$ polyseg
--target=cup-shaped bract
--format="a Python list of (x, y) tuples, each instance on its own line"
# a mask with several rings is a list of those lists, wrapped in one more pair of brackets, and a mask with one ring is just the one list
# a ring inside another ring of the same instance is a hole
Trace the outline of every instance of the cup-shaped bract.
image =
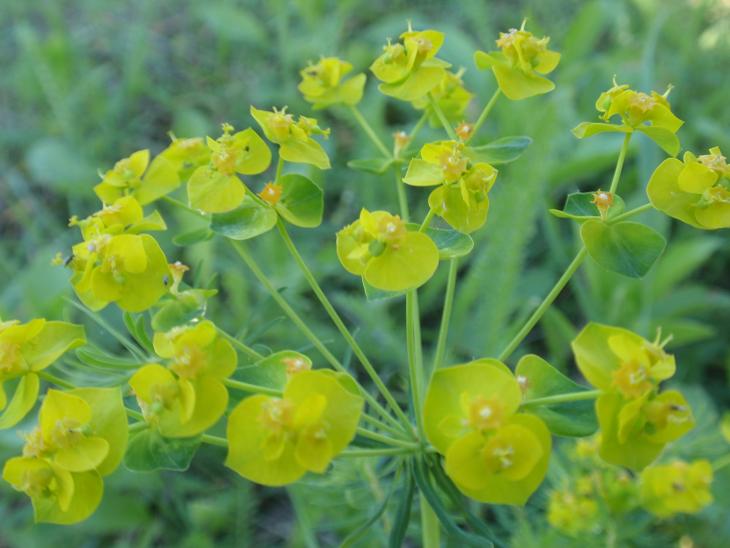
[(435, 30), (414, 31), (410, 29), (402, 34), (398, 43), (393, 44), (389, 42), (383, 48), (383, 52), (370, 66), (371, 71), (381, 83), (378, 89), (384, 94), (405, 101), (415, 101), (421, 99), (438, 86), (445, 74), (450, 64), (435, 57), (444, 42), (444, 34)]
[[(22, 420), (33, 407), (38, 398), (40, 384), (38, 372), (48, 367), (69, 350), (85, 344), (85, 334), (83, 326), (57, 321), (47, 321), (43, 319), (35, 319), (25, 324), (14, 321), (0, 322), (0, 413), (0, 429), (10, 428)], [(9, 401), (3, 384), (18, 379), (13, 395)]]
[(480, 501), (501, 504), (523, 504), (541, 483), (546, 473), (551, 447), (551, 436), (543, 421), (536, 416), (517, 412), (522, 399), (520, 386), (511, 371), (498, 360), (482, 359), (465, 364), (441, 369), (434, 373), (426, 395), (424, 407), (424, 423), (428, 439), (445, 458), (445, 470), (460, 490), (468, 496)]
[(335, 57), (322, 57), (317, 64), (311, 64), (300, 71), (301, 79), (298, 88), (306, 101), (312, 104), (315, 109), (322, 109), (337, 104), (342, 104), (353, 106), (359, 103), (362, 98), (366, 78), (365, 74), (361, 73), (346, 79), (344, 77), (351, 72), (353, 67), (350, 63)]
[(698, 512), (711, 503), (713, 499), (710, 489), (713, 478), (713, 468), (709, 461), (702, 459), (691, 462), (676, 461), (663, 465), (654, 465), (645, 469), (640, 475), (640, 489), (642, 506), (658, 517), (666, 518), (678, 513), (692, 514)]
[(439, 260), (438, 248), (431, 238), (422, 232), (409, 230), (400, 217), (384, 211), (370, 212), (363, 209), (358, 220), (337, 232), (337, 252), (339, 260), (347, 271), (361, 277), (373, 287), (387, 291), (402, 291), (417, 288), (429, 280), (436, 270)]
[(477, 51), (474, 56), (475, 65), (481, 70), (491, 69), (494, 74), (501, 92), (510, 100), (519, 100), (552, 91), (555, 87), (554, 83), (544, 76), (554, 71), (560, 60), (560, 54), (548, 49), (550, 37), (536, 38), (531, 32), (524, 30), (524, 22), (520, 29), (511, 29), (505, 33), (501, 33), (495, 44), (501, 49), (491, 52)]
[(281, 398), (258, 395), (243, 399), (229, 415), (227, 431), (229, 447), (226, 465), (253, 482), (273, 486), (284, 485), (298, 480), (307, 472), (323, 473), (329, 464), (354, 438), (364, 403), (362, 396), (355, 392), (351, 383), (340, 379), (338, 375), (323, 371), (305, 370), (292, 375), (285, 388)]
[(708, 154), (697, 156), (690, 152), (686, 152), (682, 161), (673, 158), (667, 159), (660, 164), (651, 176), (647, 189), (649, 199), (654, 207), (672, 217), (699, 229), (710, 230), (730, 227), (730, 169), (719, 147), (712, 147)]
[(295, 122), (293, 115), (286, 112), (286, 107), (280, 110), (274, 108), (270, 111), (257, 109), (251, 105), (250, 112), (263, 131), (268, 140), (279, 145), (279, 155), (282, 160), (293, 163), (301, 163), (313, 165), (320, 169), (327, 169), (331, 167), (328, 155), (319, 143), (311, 136), (320, 135), (327, 138), (331, 130), (320, 128), (316, 119), (300, 115)]
[(271, 152), (261, 137), (251, 128), (236, 132), (230, 124), (223, 124), (223, 134), (217, 139), (207, 138), (206, 144), (209, 151), (209, 161), (207, 165), (202, 165), (193, 171), (187, 183), (188, 200), (191, 207), (209, 213), (219, 213), (229, 211), (239, 206), (243, 200), (247, 189), (237, 174), (248, 175), (261, 173), (269, 167), (271, 160)]

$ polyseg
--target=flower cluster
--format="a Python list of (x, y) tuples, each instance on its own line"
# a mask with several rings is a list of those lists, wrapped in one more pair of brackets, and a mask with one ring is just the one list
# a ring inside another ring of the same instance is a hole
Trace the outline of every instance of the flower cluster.
[(541, 483), (546, 473), (552, 444), (550, 432), (541, 419), (531, 414), (517, 412), (522, 400), (521, 388), (513, 373), (501, 362), (491, 359), (481, 359), (466, 364), (449, 367), (435, 372), (428, 389), (424, 406), (424, 419), (427, 437), (440, 454), (445, 455), (445, 470), (460, 490), (468, 496), (480, 501), (501, 504), (523, 504)]
[(596, 412), (601, 430), (600, 455), (605, 461), (637, 470), (642, 469), (655, 460), (666, 444), (677, 439), (694, 427), (694, 420), (690, 406), (680, 392), (675, 390), (659, 391), (659, 383), (674, 375), (676, 368), (674, 357), (664, 351), (660, 341), (650, 342), (625, 329), (590, 322), (571, 343), (577, 364), (581, 372), (592, 385), (602, 390), (603, 394), (596, 400)]
[(265, 485), (282, 485), (296, 481), (307, 472), (323, 473), (329, 464), (353, 439), (363, 408), (363, 399), (347, 375), (326, 371), (301, 370), (297, 367), (292, 370), (281, 398), (261, 395), (252, 396), (239, 403), (229, 416), (227, 430), (229, 450), (225, 464), (247, 479)]
[(299, 72), (302, 78), (298, 88), (307, 102), (312, 103), (314, 109), (321, 109), (337, 104), (355, 105), (359, 103), (362, 97), (366, 78), (365, 74), (358, 74), (343, 81), (344, 76), (351, 72), (353, 67), (349, 62), (333, 57), (322, 57), (317, 64), (311, 64)]
[(456, 230), (465, 233), (471, 233), (482, 227), (486, 222), (489, 206), (488, 194), (496, 180), (498, 172), (496, 168), (485, 162), (474, 161), (473, 151), (460, 142), (454, 141), (440, 141), (424, 145), (420, 151), (420, 158), (411, 159), (403, 182), (413, 186), (439, 186), (429, 194), (428, 202), (430, 208)]
[(103, 477), (114, 471), (122, 460), (127, 445), (128, 427), (120, 388), (80, 388), (65, 392), (51, 389), (46, 394), (40, 409), (38, 427), (27, 435), (21, 456), (9, 459), (4, 465), (2, 477), (17, 490), (24, 492), (31, 498), (36, 521), (61, 524), (72, 524), (86, 519), (100, 503), (103, 492)]

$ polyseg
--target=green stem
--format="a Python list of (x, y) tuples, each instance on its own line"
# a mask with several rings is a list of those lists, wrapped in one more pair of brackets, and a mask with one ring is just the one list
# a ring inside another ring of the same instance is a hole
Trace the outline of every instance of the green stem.
[(504, 361), (509, 357), (538, 322), (566, 285), (581, 265), (587, 254), (586, 248), (583, 245), (580, 250), (551, 290), (527, 321), (501, 353), (498, 357), (499, 361)]
[(131, 418), (132, 418), (139, 421), (145, 421), (144, 415), (142, 413), (132, 409), (128, 408), (125, 407), (126, 414)]
[(422, 412), (423, 368), (422, 359), (419, 359), (420, 353), (420, 320), (418, 311), (417, 290), (411, 290), (406, 293), (406, 324), (409, 379), (411, 387), (411, 392), (413, 412), (418, 426), (419, 437), (422, 441), (425, 440)]
[(392, 155), (361, 113), (357, 107), (353, 105), (349, 107), (355, 119), (373, 143), (386, 158), (392, 158)]
[(228, 446), (228, 440), (222, 437), (205, 434), (201, 435), (201, 441), (204, 443), (217, 446), (227, 448)]
[(584, 391), (560, 394), (559, 394), (526, 400), (521, 403), (521, 408), (570, 402), (579, 401), (592, 400), (598, 398), (603, 392), (600, 390), (588, 390)]
[(139, 431), (146, 429), (149, 425), (145, 422), (141, 421), (142, 422), (137, 422), (133, 423), (128, 426), (128, 432), (131, 433)]
[[(302, 319), (292, 308), (271, 283), (246, 248), (242, 242), (228, 240), (231, 245), (261, 284), (265, 287), (273, 299), (287, 316), (321, 354), (325, 359), (335, 370), (346, 373), (346, 369), (339, 361), (327, 348)], [(400, 423), (385, 410), (362, 386), (358, 384), (361, 393), (371, 407), (379, 413), (383, 418), (391, 421), (394, 425), (401, 427)]]
[(76, 387), (75, 385), (51, 374), (46, 371), (38, 371), (37, 373), (40, 378), (48, 382), (65, 389), (75, 389)]
[(429, 504), (422, 492), (419, 496), (420, 500), (421, 530), (422, 544), (423, 548), (440, 548), (440, 523), (437, 516)]
[(440, 121), (444, 129), (448, 135), (450, 139), (455, 140), (459, 140), (453, 128), (446, 117), (438, 103), (435, 99), (431, 93), (429, 93), (428, 96), (430, 104)]
[(252, 348), (248, 346), (236, 338), (219, 328), (216, 330), (225, 338), (235, 347), (240, 350), (245, 354), (250, 357), (256, 361), (260, 360), (264, 358), (264, 356)]
[(384, 431), (400, 439), (404, 434), (403, 430), (394, 428), (391, 426), (368, 414), (363, 414), (361, 418), (363, 421), (368, 422), (374, 427)]
[(208, 215), (200, 211), (195, 209), (180, 201), (169, 196), (162, 196), (161, 200), (170, 204), (176, 207), (184, 210), (192, 214), (202, 218), (208, 218)]
[(405, 184), (402, 180), (400, 174), (400, 166), (396, 164), (394, 167), (395, 179), (401, 217), (404, 222), (409, 222), (410, 215)]
[(632, 133), (626, 133), (625, 137), (620, 150), (617, 162), (614, 172), (613, 177), (610, 184), (609, 193), (614, 194), (617, 190), (629, 144), (631, 137)]
[(243, 382), (232, 379), (223, 379), (223, 384), (229, 388), (247, 393), (262, 394), (277, 397), (281, 397), (283, 393), (279, 390)]
[(418, 230), (420, 232), (424, 232), (429, 226), (432, 220), (436, 213), (434, 209), (430, 208), (429, 208), (428, 212)]
[(276, 168), (275, 177), (275, 182), (279, 181), (281, 177), (284, 165), (284, 161), (282, 157), (279, 155)]
[(389, 445), (399, 447), (407, 448), (415, 450), (419, 448), (419, 444), (412, 442), (396, 439), (373, 432), (361, 427), (357, 427), (357, 434), (363, 437)]
[(346, 449), (337, 456), (342, 457), (349, 458), (362, 457), (375, 457), (399, 455), (413, 454), (419, 450), (415, 448), (407, 448), (395, 447), (393, 448), (363, 449)]
[(444, 359), (453, 304), (458, 267), (458, 259), (455, 258), (450, 260), (446, 291), (445, 295), (441, 321), (434, 358), (433, 367), (433, 371), (439, 369), (443, 364)]
[(325, 294), (293, 242), (283, 222), (279, 219), (277, 223), (278, 230), (287, 248), (294, 259), (317, 298), (340, 333), (346, 341), (381, 394), (390, 407), (405, 425), (411, 426), (409, 420), (398, 404), (390, 391), (380, 377), (360, 346), (349, 331)]
[(498, 87), (480, 114), (472, 129), (470, 136), (466, 139), (465, 143), (467, 143), (474, 137), (485, 122), (494, 106), (501, 93), (500, 88)]
[(607, 221), (608, 224), (612, 224), (621, 221), (639, 214), (646, 211), (653, 209), (653, 205), (650, 203), (646, 203), (646, 204), (625, 212), (617, 216), (612, 218)]
[(428, 118), (428, 112), (429, 111), (425, 110), (421, 117), (420, 117), (409, 134), (409, 144), (411, 144), (420, 132)]

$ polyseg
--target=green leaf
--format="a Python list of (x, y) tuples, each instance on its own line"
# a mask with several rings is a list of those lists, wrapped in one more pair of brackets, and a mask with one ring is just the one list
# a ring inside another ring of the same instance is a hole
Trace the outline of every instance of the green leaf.
[(183, 325), (188, 323), (196, 318), (201, 317), (205, 313), (206, 303), (204, 298), (198, 298), (194, 295), (180, 295), (177, 299), (166, 302), (154, 315), (152, 319), (152, 328), (158, 332), (166, 332), (175, 327)]
[(164, 438), (156, 430), (146, 429), (137, 433), (130, 438), (124, 461), (125, 466), (131, 471), (144, 472), (162, 470), (183, 471), (187, 470), (201, 442), (200, 437), (188, 438)]
[(528, 146), (532, 143), (532, 139), (527, 136), (509, 136), (498, 139), (487, 144), (476, 147), (467, 147), (464, 152), (473, 162), (484, 162), (495, 165), (509, 163), (514, 161), (519, 158)]
[(614, 224), (609, 224), (596, 220), (588, 220), (581, 227), (581, 237), (591, 257), (599, 264), (607, 269), (629, 277), (640, 278), (644, 276), (662, 253), (666, 245), (665, 239), (653, 229), (640, 223), (630, 222), (622, 222)]
[(593, 136), (594, 135), (607, 132), (614, 132), (627, 133), (633, 131), (628, 126), (606, 123), (600, 123), (582, 122), (571, 131), (576, 137), (580, 139)]
[(393, 163), (393, 158), (372, 158), (370, 159), (357, 159), (348, 161), (347, 164), (348, 168), (375, 174), (382, 174), (386, 172)]
[(269, 231), (276, 225), (277, 215), (275, 210), (259, 203), (251, 197), (247, 195), (244, 199), (241, 206), (234, 210), (223, 213), (213, 214), (210, 227), (212, 231), (234, 240), (244, 240), (253, 238)]
[(301, 360), (311, 368), (312, 362), (308, 356), (292, 350), (284, 350), (269, 355), (252, 365), (240, 368), (237, 372), (236, 379), (248, 383), (280, 390), (283, 390), (288, 378), (287, 371), (290, 360)]
[[(555, 216), (561, 218), (567, 218), (580, 221), (595, 218), (600, 218), (599, 210), (593, 202), (594, 196), (594, 192), (576, 192), (568, 195), (563, 210), (551, 209), (548, 211)], [(625, 208), (625, 204), (623, 200), (620, 196), (614, 194), (614, 199), (613, 203), (608, 210), (608, 220), (623, 212)]]
[(374, 302), (382, 301), (404, 296), (407, 291), (387, 291), (376, 288), (371, 285), (363, 278), (362, 279), (363, 287), (367, 301)]
[[(522, 357), (517, 366), (515, 372), (523, 387), (523, 395), (525, 400), (575, 392), (587, 391), (591, 389), (575, 383), (537, 355), (527, 355)], [(587, 436), (593, 434), (597, 428), (597, 423), (594, 411), (594, 400), (587, 400), (546, 405), (530, 406), (524, 410), (541, 417), (553, 434), (563, 436)], [(524, 377), (524, 381), (519, 377)]]
[(173, 244), (183, 247), (210, 240), (215, 234), (209, 227), (205, 227), (196, 229), (174, 236), (172, 240)]
[(296, 226), (308, 228), (316, 227), (321, 225), (324, 206), (323, 193), (322, 189), (307, 177), (297, 174), (286, 174), (277, 181), (283, 188), (281, 198), (275, 207), (277, 212), (288, 222)]
[[(439, 251), (439, 260), (447, 260), (462, 257), (468, 255), (472, 250), (474, 246), (474, 242), (470, 235), (451, 229), (435, 228), (428, 227), (425, 232), (435, 243)], [(419, 225), (415, 223), (406, 223), (407, 228), (412, 231), (418, 231)]]

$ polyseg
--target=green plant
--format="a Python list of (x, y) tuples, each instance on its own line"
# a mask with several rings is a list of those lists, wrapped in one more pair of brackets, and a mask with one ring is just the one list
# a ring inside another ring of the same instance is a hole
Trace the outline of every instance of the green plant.
[[(664, 341), (650, 342), (615, 328), (590, 323), (588, 348), (576, 339), (577, 363), (596, 390), (575, 386), (545, 361), (532, 356), (518, 364), (515, 375), (503, 365), (543, 315), (588, 255), (604, 268), (637, 278), (647, 273), (664, 249), (664, 238), (648, 226), (625, 220), (650, 208), (648, 204), (624, 212), (617, 190), (630, 139), (635, 130), (644, 133), (671, 154), (679, 150), (675, 133), (681, 123), (670, 111), (665, 96), (641, 94), (615, 84), (596, 105), (607, 120), (620, 115), (622, 124), (582, 124), (575, 132), (581, 138), (606, 130), (626, 134), (609, 190), (571, 195), (558, 216), (579, 222), (583, 246), (551, 291), (497, 357), (443, 369), (459, 262), (474, 247), (470, 234), (485, 224), (490, 205), (489, 192), (499, 176), (493, 165), (515, 160), (531, 140), (525, 137), (507, 138), (479, 146), (469, 146), (502, 93), (512, 100), (551, 91), (552, 83), (540, 74), (552, 72), (560, 58), (522, 28), (503, 35), (498, 42), (504, 53), (476, 55), (477, 65), (493, 70), (500, 86), (475, 123), (454, 126), (470, 97), (448, 65), (435, 56), (444, 37), (436, 31), (408, 32), (372, 65), (383, 93), (412, 103), (425, 112), (410, 134), (396, 135), (392, 153), (356, 108), (364, 81), (361, 75), (341, 82), (345, 64), (324, 61), (302, 72), (305, 97), (317, 106), (345, 103), (384, 157), (352, 161), (351, 167), (380, 174), (394, 171), (400, 214), (363, 210), (358, 220), (338, 233), (337, 250), (344, 268), (361, 277), (368, 299), (397, 299), (405, 292), (410, 404), (416, 428), (326, 296), (289, 235), (286, 223), (306, 228), (319, 226), (323, 209), (322, 190), (304, 174), (284, 172), (285, 162), (329, 168), (329, 157), (314, 136), (329, 134), (313, 118), (251, 108), (251, 113), (279, 152), (274, 178), (256, 195), (236, 176), (265, 173), (271, 158), (268, 146), (251, 128), (237, 133), (227, 124), (218, 140), (177, 139), (150, 163), (146, 152), (136, 152), (107, 172), (96, 190), (106, 207), (87, 219), (74, 221), (84, 236), (69, 261), (76, 293), (90, 315), (112, 302), (118, 303), (134, 342), (119, 334), (131, 357), (112, 356), (94, 346), (76, 351), (84, 365), (124, 371), (141, 410), (127, 409), (135, 420), (125, 462), (132, 469), (186, 468), (199, 443), (229, 446), (228, 465), (244, 476), (271, 485), (290, 483), (307, 471), (322, 472), (334, 457), (392, 457), (404, 507), (409, 506), (415, 482), (420, 492), (424, 545), (436, 544), (441, 523), (447, 533), (468, 542), (500, 541), (464, 505), (460, 492), (483, 502), (523, 503), (544, 478), (551, 449), (549, 428), (558, 435), (586, 435), (594, 426), (583, 401), (598, 398), (598, 422), (613, 437), (602, 440), (604, 459), (641, 469), (693, 422), (682, 396), (658, 391), (658, 383), (674, 374), (673, 359), (663, 351)], [(202, 319), (212, 291), (183, 285), (184, 265), (168, 265), (160, 246), (145, 232), (165, 227), (159, 215), (144, 216), (141, 205), (159, 199), (203, 219), (205, 226), (177, 235), (177, 243), (191, 245), (220, 234), (338, 373), (305, 372), (312, 364), (302, 353), (286, 351), (265, 355)], [(33, 497), (39, 521), (75, 522), (93, 510), (99, 491), (68, 474), (87, 474), (97, 480), (111, 447), (103, 447), (82, 402), (78, 404), (61, 417), (61, 439), (40, 427), (41, 446), (7, 468), (6, 479)], [(385, 403), (352, 377), (261, 270), (245, 241), (275, 229)], [(674, 173), (660, 172), (650, 185), (651, 203), (684, 221), (710, 228), (726, 224), (726, 168), (716, 152), (699, 160), (686, 156), (683, 169), (697, 171), (697, 163), (718, 176), (690, 173), (687, 196), (676, 197)], [(45, 371), (28, 374), (15, 354), (27, 355), (22, 345), (45, 346), (44, 334), (18, 335), (32, 324), (5, 326), (8, 379), (20, 379), (6, 422), (18, 422), (38, 396), (25, 388), (34, 375), (73, 391), (74, 385)], [(450, 262), (441, 323), (432, 367), (424, 366), (417, 289), (431, 278), (441, 260)], [(428, 197), (429, 211), (421, 223), (412, 224), (404, 185), (437, 186)], [(262, 394), (244, 399), (230, 415), (227, 440), (205, 432), (225, 414), (229, 390)], [(415, 159), (409, 146), (425, 123), (440, 123), (449, 139), (424, 145)], [(79, 463), (58, 460), (58, 453), (65, 445), (95, 454)], [(187, 205), (167, 195), (183, 182), (187, 184)], [(623, 461), (639, 444), (649, 445), (639, 460)], [(392, 530), (402, 535), (409, 513), (404, 509)], [(576, 415), (585, 423), (579, 433), (565, 428)], [(237, 369), (236, 349), (253, 364)], [(369, 427), (357, 425), (363, 403), (369, 406), (362, 419)], [(449, 227), (431, 227), (439, 216)], [(455, 521), (462, 514), (471, 533)], [(155, 315), (135, 315), (156, 306)], [(693, 177), (703, 177), (702, 185), (692, 185)], [(454, 514), (445, 500), (463, 512)], [(449, 378), (464, 370), (464, 379)], [(64, 343), (61, 352), (76, 344)]]

